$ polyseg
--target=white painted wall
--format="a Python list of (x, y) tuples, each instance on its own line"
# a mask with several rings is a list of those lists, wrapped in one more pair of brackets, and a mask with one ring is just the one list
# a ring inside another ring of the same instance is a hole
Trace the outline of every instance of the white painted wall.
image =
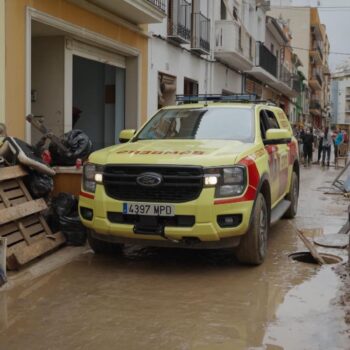
[(200, 94), (209, 93), (222, 93), (223, 89), (237, 93), (241, 92), (241, 76), (237, 73), (218, 62), (210, 62), (197, 56), (186, 50), (170, 44), (165, 40), (154, 37), (149, 42), (149, 70), (148, 99), (148, 115), (149, 117), (156, 112), (158, 104), (158, 73), (160, 72), (175, 76), (177, 85), (176, 90), (177, 94), (184, 94), (184, 77), (198, 81)]
[[(64, 37), (54, 37), (34, 37), (32, 41), (32, 90), (36, 90), (36, 101), (32, 103), (32, 113), (35, 115), (40, 115), (44, 117), (45, 126), (53, 131), (57, 135), (63, 134), (64, 130)], [(35, 143), (42, 135), (32, 127), (32, 142)]]
[[(337, 105), (336, 109), (337, 111), (336, 120), (337, 124), (350, 124), (350, 113), (345, 112), (350, 110), (350, 100), (346, 100), (346, 94), (350, 95), (350, 76), (349, 76), (338, 79), (337, 78), (338, 84), (337, 96), (338, 95), (337, 101)], [(333, 100), (335, 100), (334, 97)]]

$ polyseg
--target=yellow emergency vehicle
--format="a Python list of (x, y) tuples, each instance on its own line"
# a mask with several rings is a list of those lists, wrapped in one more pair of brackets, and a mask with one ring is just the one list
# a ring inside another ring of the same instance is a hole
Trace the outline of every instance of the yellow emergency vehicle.
[(79, 202), (79, 211), (82, 222), (89, 230), (89, 243), (96, 254), (114, 251), (126, 244), (194, 248), (231, 248), (241, 263), (262, 264), (266, 255), (269, 226), (283, 217), (293, 218), (297, 211), (299, 188), (299, 166), (298, 145), (288, 120), (282, 109), (271, 104), (257, 101), (255, 95), (209, 96), (178, 96), (179, 104), (161, 109), (139, 130), (123, 130), (120, 135), (121, 144), (93, 152), (84, 166), (82, 185)]

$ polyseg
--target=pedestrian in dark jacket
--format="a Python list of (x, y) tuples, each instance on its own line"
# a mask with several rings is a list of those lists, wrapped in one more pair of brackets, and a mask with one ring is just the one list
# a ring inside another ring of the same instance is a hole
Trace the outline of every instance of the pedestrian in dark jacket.
[(304, 164), (305, 167), (310, 166), (312, 162), (313, 145), (314, 141), (314, 137), (311, 128), (308, 128), (305, 133), (303, 138), (303, 142), (304, 158), (305, 159)]
[(326, 127), (325, 130), (323, 140), (323, 149), (322, 162), (322, 166), (325, 166), (326, 155), (327, 157), (327, 165), (329, 168), (330, 162), (331, 146), (333, 142), (331, 133), (328, 127)]

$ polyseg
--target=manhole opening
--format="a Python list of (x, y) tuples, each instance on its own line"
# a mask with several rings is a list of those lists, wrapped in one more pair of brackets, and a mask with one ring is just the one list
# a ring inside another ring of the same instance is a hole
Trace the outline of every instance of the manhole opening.
[[(318, 264), (316, 260), (313, 257), (310, 252), (296, 252), (298, 253), (293, 253), (289, 255), (290, 258), (296, 261), (313, 264)], [(327, 254), (323, 253), (319, 253), (326, 263), (327, 264), (333, 264), (340, 263), (343, 259), (335, 255)]]

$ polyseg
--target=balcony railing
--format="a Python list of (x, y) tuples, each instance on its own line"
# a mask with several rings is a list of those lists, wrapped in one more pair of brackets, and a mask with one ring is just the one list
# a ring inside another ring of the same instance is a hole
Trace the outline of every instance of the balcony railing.
[(173, 0), (171, 8), (169, 8), (169, 13), (170, 15), (168, 19), (168, 38), (176, 41), (182, 43), (190, 43), (191, 37), (191, 4), (185, 0)]
[(315, 40), (313, 44), (313, 49), (318, 51), (319, 54), (321, 58), (322, 61), (323, 59), (323, 54), (322, 43), (320, 41), (316, 40)]
[(262, 42), (257, 42), (256, 45), (256, 58), (257, 60), (256, 65), (259, 66), (267, 71), (274, 76), (277, 77), (277, 60), (276, 56), (271, 53), (264, 45)]
[(291, 86), (291, 81), (292, 83), (291, 76), (292, 76), (290, 71), (284, 66), (281, 64), (279, 67), (279, 80), (286, 84), (286, 85)]
[(166, 12), (166, 0), (147, 0), (148, 2), (152, 4), (156, 7), (164, 12)]
[[(78, 6), (85, 7), (89, 5), (84, 3), (91, 3), (89, 7), (89, 11), (99, 14), (101, 9), (109, 13), (114, 14), (122, 18), (135, 24), (139, 24), (162, 23), (167, 14), (166, 9), (167, 0), (91, 0), (87, 1), (73, 0), (69, 0)], [(91, 4), (95, 5), (90, 8)]]
[(193, 50), (200, 54), (208, 54), (210, 51), (210, 20), (201, 13), (192, 13), (192, 37), (191, 50)]
[(323, 81), (322, 76), (320, 71), (318, 69), (314, 69), (312, 75), (313, 78), (317, 80), (320, 85), (321, 87), (323, 83)]
[(229, 65), (244, 71), (252, 68), (254, 63), (255, 51), (255, 41), (239, 24), (231, 20), (220, 20), (215, 22), (215, 57)]

